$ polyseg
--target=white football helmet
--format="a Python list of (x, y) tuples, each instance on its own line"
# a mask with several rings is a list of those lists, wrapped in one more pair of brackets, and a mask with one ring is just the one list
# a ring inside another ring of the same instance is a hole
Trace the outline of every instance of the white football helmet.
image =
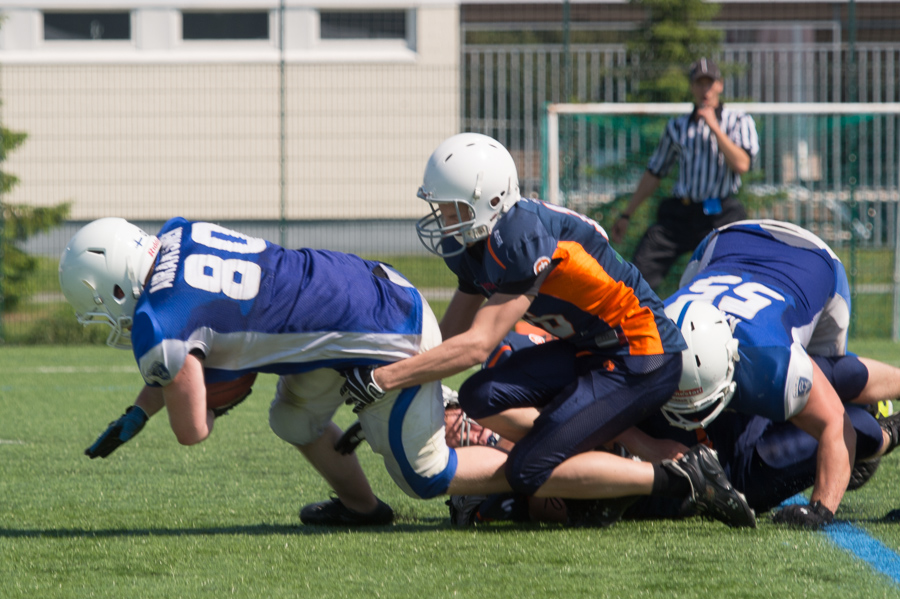
[(132, 318), (146, 279), (160, 249), (160, 240), (121, 218), (104, 218), (89, 223), (75, 234), (63, 252), (59, 263), (59, 276), (61, 289), (68, 302), (74, 307), (78, 321), (85, 326), (91, 324), (106, 324), (112, 328), (106, 344), (121, 349), (129, 349)]
[[(733, 380), (735, 364), (739, 359), (738, 340), (733, 337), (731, 328), (724, 314), (711, 304), (697, 301), (688, 301), (687, 303), (677, 302), (665, 308), (666, 315), (674, 321), (681, 331), (688, 346), (682, 353), (683, 367), (679, 388), (662, 409), (664, 415), (672, 425), (688, 430), (705, 427), (717, 417), (730, 401), (735, 392), (736, 384)], [(687, 419), (687, 415), (693, 415), (693, 419)], [(705, 413), (698, 419), (699, 412)]]
[[(429, 202), (432, 212), (418, 221), (416, 228), (420, 239), (429, 251), (443, 257), (460, 254), (467, 245), (488, 237), (497, 219), (511, 208), (520, 198), (516, 165), (511, 155), (502, 144), (490, 137), (474, 133), (463, 133), (451, 137), (442, 142), (429, 158), (417, 196)], [(457, 223), (446, 223), (440, 211), (441, 205), (451, 204), (456, 212)], [(444, 252), (441, 241), (452, 236), (456, 237), (462, 247), (452, 252)]]

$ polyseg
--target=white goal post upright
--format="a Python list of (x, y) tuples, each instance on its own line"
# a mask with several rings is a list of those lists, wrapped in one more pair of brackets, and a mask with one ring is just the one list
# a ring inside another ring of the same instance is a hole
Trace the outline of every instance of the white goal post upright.
[[(758, 130), (761, 118), (784, 116), (792, 126), (779, 128), (773, 125), (760, 138), (761, 155), (771, 149), (778, 155), (788, 143), (795, 142), (797, 153), (766, 157), (771, 170), (795, 176), (766, 181), (767, 189), (786, 189), (825, 199), (831, 208), (849, 199), (862, 198), (871, 205), (890, 203), (896, 207), (886, 211), (877, 226), (894, 231), (881, 237), (893, 240), (893, 285), (859, 285), (858, 293), (893, 293), (893, 339), (900, 342), (900, 103), (734, 103), (726, 105), (755, 117)], [(688, 113), (694, 108), (690, 103), (551, 103), (546, 106), (544, 129), (545, 133), (543, 187), (542, 199), (552, 203), (568, 205), (578, 201), (605, 203), (616, 196), (607, 189), (583, 191), (561, 190), (561, 117), (571, 117), (584, 130), (590, 122), (598, 128), (603, 117), (670, 117)], [(572, 158), (583, 168), (610, 165), (611, 157), (600, 152), (591, 156), (590, 139), (582, 136)], [(832, 132), (837, 129), (830, 117), (848, 117), (872, 117), (873, 127), (867, 129), (858, 124), (846, 125), (846, 132)], [(850, 222), (844, 235), (849, 235), (850, 228), (864, 240), (873, 234), (872, 219)], [(803, 120), (791, 117), (821, 118), (820, 122), (809, 121), (829, 134), (818, 133), (818, 140), (811, 139)], [(852, 166), (864, 181), (853, 176), (843, 177), (844, 161), (857, 163)], [(611, 188), (618, 192), (623, 187), (636, 186), (637, 181), (615, 181)], [(615, 147), (619, 157), (630, 150), (626, 144)], [(844, 144), (850, 139), (857, 145), (849, 151)], [(575, 178), (586, 179), (580, 171)], [(655, 147), (642, 150), (652, 152)]]

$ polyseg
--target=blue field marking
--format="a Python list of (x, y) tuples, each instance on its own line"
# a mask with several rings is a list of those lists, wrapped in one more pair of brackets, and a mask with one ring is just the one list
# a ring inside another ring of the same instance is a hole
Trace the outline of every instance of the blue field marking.
[[(870, 536), (863, 530), (848, 522), (842, 521), (837, 521), (821, 530), (834, 544), (865, 562), (876, 571), (889, 577), (896, 583), (900, 585), (900, 555), (879, 541)], [(782, 506), (793, 504), (808, 504), (808, 498), (798, 494), (782, 503)]]
[(865, 531), (847, 522), (837, 522), (826, 527), (823, 532), (827, 535), (832, 542), (869, 564), (875, 570), (889, 577), (896, 583), (900, 584), (900, 556), (882, 543), (868, 535)]

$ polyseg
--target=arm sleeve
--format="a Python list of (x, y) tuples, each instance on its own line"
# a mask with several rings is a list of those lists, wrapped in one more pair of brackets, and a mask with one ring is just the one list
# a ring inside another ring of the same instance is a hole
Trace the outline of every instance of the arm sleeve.
[(482, 295), (481, 290), (474, 284), (461, 278), (457, 278), (458, 289), (460, 292), (472, 295)]

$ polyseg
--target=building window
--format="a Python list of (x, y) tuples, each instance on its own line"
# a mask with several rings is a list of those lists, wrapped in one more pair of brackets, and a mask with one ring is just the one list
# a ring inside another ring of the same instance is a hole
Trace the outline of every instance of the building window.
[(407, 39), (407, 29), (406, 12), (401, 10), (387, 10), (385, 11), (320, 11), (320, 39), (327, 40), (370, 39)]
[(182, 39), (187, 40), (265, 40), (269, 39), (269, 13), (264, 11), (244, 12), (192, 12), (184, 11), (182, 15)]
[(131, 40), (131, 20), (129, 12), (43, 12), (44, 40)]

